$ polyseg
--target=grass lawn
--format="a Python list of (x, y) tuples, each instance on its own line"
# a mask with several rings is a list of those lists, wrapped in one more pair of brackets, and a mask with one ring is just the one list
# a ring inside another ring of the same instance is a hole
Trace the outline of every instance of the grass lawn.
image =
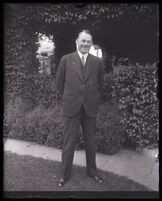
[(57, 182), (60, 176), (60, 162), (52, 161), (39, 158), (35, 158), (30, 156), (24, 156), (15, 154), (8, 152), (4, 152), (4, 191), (150, 191), (148, 188), (131, 180), (121, 176), (116, 175), (112, 173), (99, 170), (100, 175), (104, 178), (104, 183), (100, 185), (86, 175), (86, 168), (74, 165), (72, 171), (72, 176), (70, 180), (66, 184), (64, 187), (57, 187)]

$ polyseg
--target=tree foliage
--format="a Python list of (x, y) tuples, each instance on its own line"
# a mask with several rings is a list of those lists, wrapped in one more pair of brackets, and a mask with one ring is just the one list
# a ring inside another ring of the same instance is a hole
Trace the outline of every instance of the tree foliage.
[(75, 24), (80, 22), (84, 22), (88, 20), (94, 26), (99, 23), (104, 19), (108, 19), (117, 18), (118, 20), (124, 16), (126, 16), (129, 18), (135, 18), (140, 20), (142, 15), (144, 15), (146, 20), (148, 20), (157, 17), (158, 13), (158, 6), (155, 4), (107, 4), (103, 3), (99, 4), (87, 4), (86, 3), (84, 7), (80, 7), (80, 4), (69, 3), (47, 4), (27, 4), (6, 4), (4, 8), (5, 19), (5, 32), (4, 36), (5, 42), (5, 57), (6, 63), (9, 59), (10, 63), (12, 61), (20, 63), (29, 62), (29, 63), (24, 65), (30, 65), (30, 61), (34, 58), (34, 52), (37, 48), (35, 44), (37, 40), (34, 30), (35, 23), (47, 24), (53, 23), (53, 27), (54, 26), (61, 23), (66, 23)]
[(43, 4), (39, 3), (41, 4), (12, 4), (8, 6), (13, 9), (12, 10), (18, 14), (17, 18), (19, 19), (17, 20), (22, 20), (29, 21), (34, 19), (37, 20), (42, 20), (48, 23), (54, 22), (63, 23), (69, 22), (76, 24), (78, 21), (87, 20), (89, 17), (95, 19), (99, 18), (101, 19), (105, 18), (107, 19), (121, 16), (126, 14), (127, 15), (134, 18), (139, 19), (141, 15), (145, 15), (147, 20), (148, 19), (154, 17), (154, 12), (157, 11), (157, 4), (147, 4), (143, 3), (139, 4), (113, 3), (89, 3), (85, 4), (65, 3), (52, 4), (46, 3), (48, 4)]
[[(94, 27), (98, 24), (104, 19), (108, 20), (113, 18), (120, 19), (125, 16), (129, 18), (135, 18), (140, 21), (141, 16), (145, 16), (146, 21), (151, 19), (157, 17), (158, 13), (158, 4), (131, 4), (121, 3), (114, 4), (100, 3), (60, 3), (54, 4), (48, 3), (28, 4), (30, 3), (14, 4), (8, 4), (10, 3), (4, 5), (4, 42), (4, 51), (5, 55), (4, 60), (5, 68), (11, 70), (12, 65), (15, 67), (12, 70), (16, 74), (15, 68), (18, 72), (25, 73), (29, 72), (32, 73), (37, 71), (38, 63), (36, 59), (36, 53), (37, 47), (36, 43), (38, 39), (35, 33), (35, 26), (41, 25), (41, 29), (42, 33), (44, 32), (49, 33), (45, 27), (49, 24), (55, 27), (56, 25), (56, 33), (59, 28), (59, 24), (67, 24), (67, 23), (75, 25), (75, 24), (84, 23), (88, 21)], [(59, 39), (60, 32), (57, 36)], [(57, 43), (57, 37), (56, 39), (56, 45)], [(19, 80), (19, 75), (17, 77)]]

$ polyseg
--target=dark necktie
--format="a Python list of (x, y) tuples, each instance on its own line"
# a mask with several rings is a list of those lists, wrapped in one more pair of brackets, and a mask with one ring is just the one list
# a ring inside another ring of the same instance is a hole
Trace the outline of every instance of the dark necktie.
[(83, 77), (85, 74), (85, 59), (83, 55), (82, 55), (81, 59), (83, 66), (82, 70), (83, 68)]
[(81, 58), (81, 59), (83, 66), (85, 66), (85, 62), (83, 54)]

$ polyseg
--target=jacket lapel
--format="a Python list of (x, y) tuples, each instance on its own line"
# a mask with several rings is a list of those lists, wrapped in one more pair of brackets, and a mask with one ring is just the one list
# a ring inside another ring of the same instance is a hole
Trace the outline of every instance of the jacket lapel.
[(86, 70), (85, 71), (85, 77), (83, 77), (82, 67), (82, 63), (80, 58), (77, 52), (74, 52), (73, 58), (72, 61), (73, 68), (75, 72), (80, 79), (81, 81), (85, 81), (87, 80), (89, 76), (91, 71), (90, 72), (91, 68), (89, 67), (93, 64), (89, 64), (91, 63), (91, 56), (89, 53), (88, 55), (85, 66)]
[(73, 57), (72, 62), (73, 68), (78, 77), (82, 80), (80, 81), (83, 81), (83, 77), (82, 68), (81, 70), (82, 64), (80, 58), (77, 52), (75, 52)]

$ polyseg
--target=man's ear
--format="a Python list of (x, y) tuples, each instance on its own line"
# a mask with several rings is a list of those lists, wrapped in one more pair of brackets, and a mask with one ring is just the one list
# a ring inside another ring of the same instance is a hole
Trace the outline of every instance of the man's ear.
[(77, 38), (75, 42), (77, 46), (78, 43), (78, 39)]

